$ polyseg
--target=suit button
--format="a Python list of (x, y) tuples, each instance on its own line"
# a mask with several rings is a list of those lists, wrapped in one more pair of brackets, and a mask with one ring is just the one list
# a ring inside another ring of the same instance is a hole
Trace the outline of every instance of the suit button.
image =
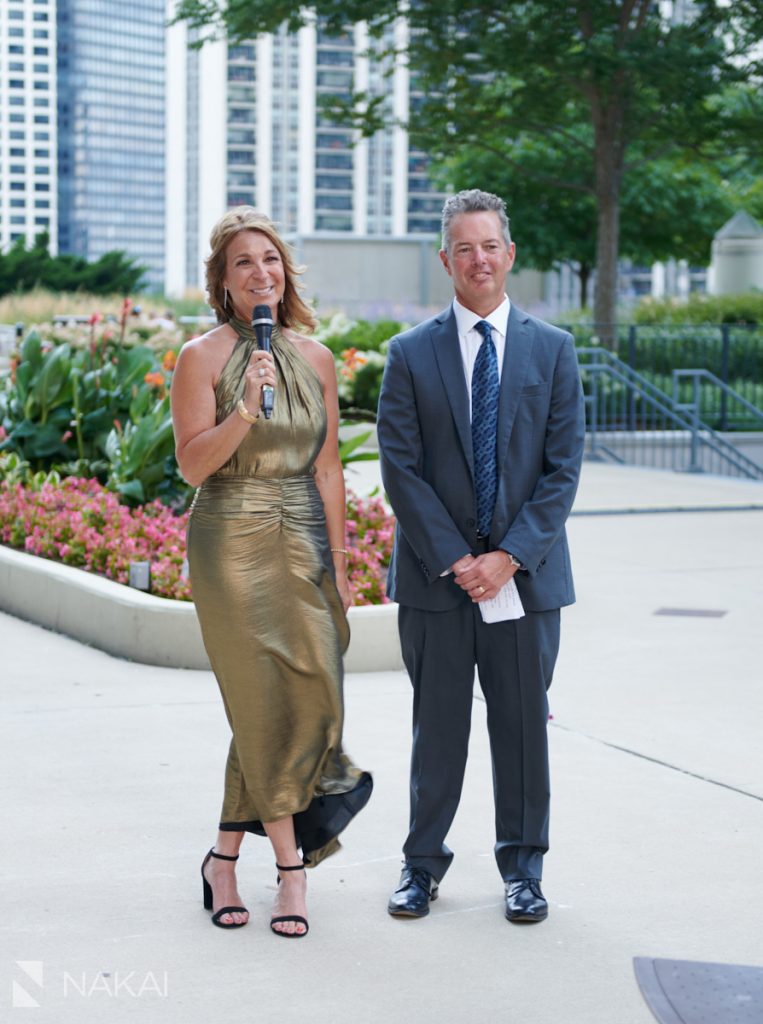
[(466, 521), (466, 525), (469, 527), (473, 527), (476, 525), (476, 521), (472, 518), (468, 518)]

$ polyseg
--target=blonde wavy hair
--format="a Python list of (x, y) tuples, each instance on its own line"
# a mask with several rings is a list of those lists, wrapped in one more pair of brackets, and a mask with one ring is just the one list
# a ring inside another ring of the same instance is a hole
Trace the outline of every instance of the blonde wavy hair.
[(206, 285), (209, 303), (216, 315), (219, 323), (227, 323), (232, 315), (226, 307), (224, 284), (227, 248), (234, 237), (242, 231), (253, 230), (264, 234), (279, 252), (283, 263), (285, 280), (284, 296), (278, 307), (278, 322), (283, 327), (313, 331), (318, 322), (311, 309), (298, 293), (303, 287), (296, 278), (303, 273), (305, 268), (296, 264), (291, 247), (280, 237), (273, 222), (264, 214), (249, 206), (237, 206), (227, 212), (213, 227), (210, 237), (210, 254), (205, 261)]

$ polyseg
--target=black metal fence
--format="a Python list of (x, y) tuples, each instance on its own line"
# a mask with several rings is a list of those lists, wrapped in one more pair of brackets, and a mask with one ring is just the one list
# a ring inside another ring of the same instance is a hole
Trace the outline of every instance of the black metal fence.
[[(710, 426), (699, 413), (699, 393), (706, 384), (723, 395), (728, 415), (740, 418), (744, 411), (763, 430), (763, 414), (706, 370), (674, 370), (670, 376), (672, 388), (664, 389), (617, 357), (612, 351), (599, 346), (578, 347), (578, 353), (586, 405), (586, 454), (588, 458), (674, 470), (740, 476), (763, 481), (763, 466)], [(692, 398), (685, 402), (678, 400), (679, 393), (688, 385)]]
[[(763, 410), (763, 329), (756, 325), (623, 325), (608, 332), (597, 332), (595, 325), (568, 325), (579, 347), (597, 347), (600, 335), (613, 337), (613, 341), (605, 348), (661, 390), (672, 395), (677, 385), (676, 399), (683, 404), (698, 400), (698, 416), (705, 423), (718, 431), (763, 431), (763, 422), (754, 410)], [(688, 369), (706, 370), (744, 400), (739, 402), (732, 401), (728, 392), (706, 378), (697, 383), (688, 377), (679, 377), (676, 385), (672, 371)]]

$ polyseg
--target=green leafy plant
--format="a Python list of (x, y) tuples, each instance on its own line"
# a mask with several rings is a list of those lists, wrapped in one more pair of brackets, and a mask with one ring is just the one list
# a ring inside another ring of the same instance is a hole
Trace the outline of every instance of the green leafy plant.
[(9, 377), (0, 383), (0, 451), (15, 452), (35, 471), (59, 470), (63, 475), (94, 476), (134, 504), (158, 497), (181, 504), (189, 490), (179, 477), (173, 454), (172, 430), (167, 391), (175, 357), (170, 351), (160, 363), (157, 354), (145, 346), (123, 348), (118, 338), (95, 340), (86, 348), (72, 348), (67, 342), (57, 345), (42, 340), (37, 330), (27, 334)]

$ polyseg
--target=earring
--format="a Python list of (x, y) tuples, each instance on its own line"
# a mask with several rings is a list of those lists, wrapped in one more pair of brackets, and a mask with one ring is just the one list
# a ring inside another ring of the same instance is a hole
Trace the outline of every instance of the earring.
[(228, 299), (228, 291), (227, 287), (225, 287), (224, 292), (224, 298), (223, 309), (227, 309)]

